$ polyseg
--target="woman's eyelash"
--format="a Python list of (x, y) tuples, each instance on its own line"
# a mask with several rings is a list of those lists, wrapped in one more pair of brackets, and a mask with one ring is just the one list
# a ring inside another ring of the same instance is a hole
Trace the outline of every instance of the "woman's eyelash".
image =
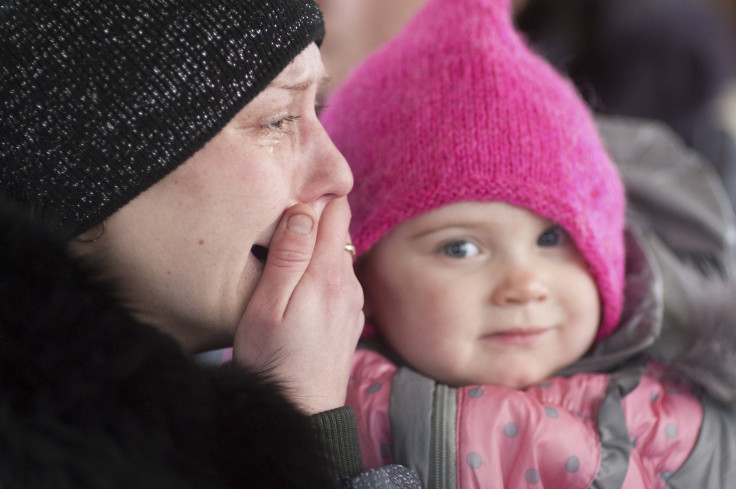
[(302, 116), (294, 116), (290, 115), (281, 118), (275, 121), (266, 124), (265, 128), (275, 130), (285, 130), (288, 125), (298, 120)]

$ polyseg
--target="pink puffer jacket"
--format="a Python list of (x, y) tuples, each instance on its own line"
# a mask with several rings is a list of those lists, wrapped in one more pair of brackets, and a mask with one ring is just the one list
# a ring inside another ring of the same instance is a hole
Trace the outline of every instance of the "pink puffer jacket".
[(587, 488), (606, 479), (619, 479), (624, 488), (664, 488), (667, 479), (682, 466), (696, 443), (703, 414), (700, 402), (686, 390), (659, 381), (656, 365), (650, 365), (645, 376), (632, 371), (624, 375), (580, 374), (567, 378), (557, 377), (523, 391), (493, 386), (469, 386), (455, 389), (440, 385), (406, 368), (399, 368), (377, 352), (359, 349), (354, 359), (347, 403), (356, 410), (364, 463), (368, 468), (395, 462), (406, 464), (419, 472), (427, 487), (492, 488), (538, 487), (543, 488)]

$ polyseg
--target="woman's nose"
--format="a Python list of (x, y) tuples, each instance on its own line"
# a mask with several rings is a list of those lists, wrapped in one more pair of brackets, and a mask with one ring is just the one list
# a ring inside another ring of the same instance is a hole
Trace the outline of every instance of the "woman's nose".
[(349, 166), (344, 157), (337, 149), (319, 122), (315, 122), (319, 125), (314, 132), (315, 139), (311, 146), (312, 150), (308, 156), (310, 160), (308, 167), (304, 175), (299, 197), (302, 202), (309, 203), (323, 202), (325, 204), (331, 200), (345, 196), (353, 187), (353, 177)]
[(493, 304), (502, 307), (517, 305), (523, 305), (533, 302), (546, 300), (549, 294), (549, 289), (545, 284), (541, 272), (531, 264), (523, 267), (511, 266), (506, 267), (501, 278), (497, 283), (492, 293), (492, 300)]

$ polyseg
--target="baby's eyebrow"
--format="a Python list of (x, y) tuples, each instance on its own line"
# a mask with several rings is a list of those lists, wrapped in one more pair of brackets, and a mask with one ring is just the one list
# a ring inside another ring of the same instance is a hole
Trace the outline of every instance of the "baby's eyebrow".
[(411, 235), (411, 238), (419, 238), (440, 232), (446, 232), (444, 231), (454, 232), (459, 231), (461, 232), (470, 229), (474, 229), (484, 227), (484, 222), (468, 221), (454, 221), (450, 223), (441, 223), (429, 228), (423, 229)]

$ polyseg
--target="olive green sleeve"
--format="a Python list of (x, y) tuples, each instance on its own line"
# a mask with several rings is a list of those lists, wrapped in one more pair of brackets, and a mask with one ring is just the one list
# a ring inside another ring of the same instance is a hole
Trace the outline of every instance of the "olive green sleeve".
[(312, 420), (319, 442), (326, 457), (333, 467), (338, 478), (357, 476), (363, 469), (362, 461), (355, 415), (351, 407), (342, 407), (313, 415)]

